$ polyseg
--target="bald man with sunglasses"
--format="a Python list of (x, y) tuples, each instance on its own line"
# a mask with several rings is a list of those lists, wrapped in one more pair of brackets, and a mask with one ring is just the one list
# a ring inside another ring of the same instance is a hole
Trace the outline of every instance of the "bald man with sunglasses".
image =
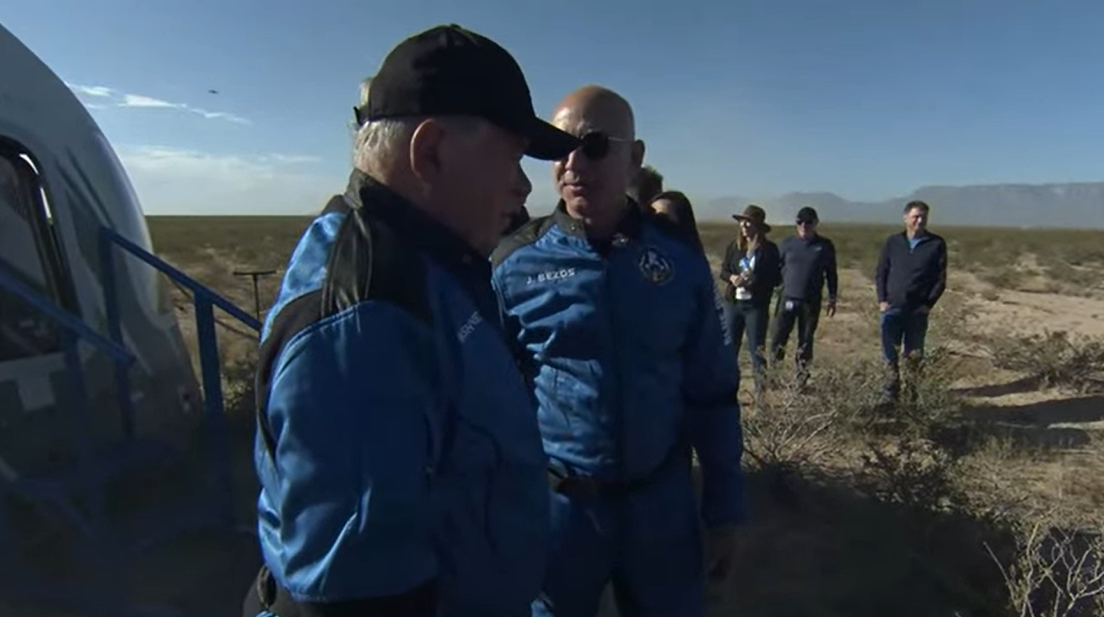
[[(739, 378), (731, 337), (723, 327), (720, 304), (709, 265), (697, 247), (644, 213), (625, 192), (644, 159), (645, 144), (636, 138), (632, 109), (620, 95), (599, 86), (587, 86), (566, 97), (553, 114), (552, 124), (580, 139), (579, 148), (553, 164), (553, 177), (561, 198), (553, 214), (533, 219), (501, 243), (492, 257), (492, 280), (502, 306), (505, 331), (536, 398), (552, 493), (553, 546), (541, 596), (533, 603), (533, 616), (593, 617), (606, 584), (612, 583), (621, 616), (692, 617), (705, 615), (705, 577), (722, 577), (728, 570), (737, 525), (743, 520), (742, 439), (737, 391)], [(700, 513), (691, 481), (691, 446), (697, 451), (704, 480)], [(704, 518), (707, 540), (704, 556), (699, 528)]]

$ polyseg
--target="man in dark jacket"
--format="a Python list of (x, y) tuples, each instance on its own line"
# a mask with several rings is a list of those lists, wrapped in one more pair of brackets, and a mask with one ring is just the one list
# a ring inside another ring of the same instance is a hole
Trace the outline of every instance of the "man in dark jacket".
[(930, 312), (946, 289), (947, 247), (943, 238), (927, 229), (930, 207), (924, 201), (911, 201), (904, 208), (904, 231), (888, 236), (883, 244), (875, 275), (875, 280), (881, 318), (881, 335), (884, 357), (891, 372), (884, 392), (887, 402), (896, 402), (900, 394), (899, 348), (903, 347), (905, 359), (919, 359), (923, 353)]
[[(705, 577), (723, 575), (732, 555), (735, 527), (743, 520), (742, 439), (737, 389), (739, 378), (730, 339), (724, 335), (715, 287), (707, 260), (689, 240), (658, 225), (626, 195), (626, 185), (643, 157), (643, 142), (636, 140), (631, 106), (619, 95), (602, 87), (588, 86), (566, 97), (553, 116), (554, 124), (580, 137), (582, 146), (552, 166), (561, 199), (552, 216), (538, 217), (503, 242), (493, 255), (493, 282), (503, 305), (505, 326), (534, 392), (553, 488), (553, 546), (543, 594), (533, 607), (534, 617), (594, 617), (603, 589), (612, 581), (622, 615), (705, 616)], [(704, 479), (700, 509), (694, 497), (690, 447), (696, 450)], [(706, 540), (703, 560), (700, 523), (703, 518)]]
[(802, 207), (796, 216), (796, 234), (785, 239), (779, 247), (782, 277), (782, 290), (775, 310), (771, 346), (772, 362), (780, 362), (784, 356), (784, 349), (796, 323), (797, 329), (797, 348), (795, 357), (800, 381), (804, 382), (808, 375), (808, 365), (812, 361), (815, 335), (818, 326), (824, 288), (827, 287), (826, 316), (833, 317), (836, 311), (838, 284), (836, 252), (832, 241), (816, 232), (820, 217), (813, 207)]
[(334, 197), (299, 239), (262, 333), (257, 380), (258, 395), (255, 464), (260, 483), (257, 523), (264, 566), (243, 607), (246, 616), (336, 615), (429, 617), (514, 616), (526, 614), (541, 585), (548, 546), (549, 508), (546, 466), (532, 400), (502, 335), (487, 257), (531, 186), (518, 165), (524, 154), (547, 160), (561, 158), (577, 146), (577, 139), (536, 118), (523, 73), (509, 53), (490, 40), (456, 26), (440, 26), (411, 37), (391, 51), (370, 84), (366, 103), (357, 107), (358, 130), (355, 166), (345, 193)]

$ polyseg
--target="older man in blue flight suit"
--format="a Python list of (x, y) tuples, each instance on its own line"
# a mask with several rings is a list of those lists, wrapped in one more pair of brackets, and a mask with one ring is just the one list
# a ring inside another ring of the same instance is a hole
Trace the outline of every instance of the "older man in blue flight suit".
[[(552, 124), (580, 138), (582, 146), (554, 164), (554, 178), (562, 199), (552, 215), (534, 219), (501, 243), (492, 256), (494, 284), (502, 302), (504, 325), (538, 401), (540, 424), (553, 487), (552, 553), (541, 597), (533, 605), (533, 614), (578, 617), (594, 616), (604, 587), (612, 581), (621, 616), (693, 617), (705, 614), (705, 576), (727, 570), (735, 528), (744, 516), (741, 469), (742, 440), (737, 392), (739, 377), (730, 335), (724, 331), (719, 300), (708, 263), (697, 248), (649, 218), (626, 196), (626, 187), (643, 160), (643, 143), (636, 140), (632, 109), (622, 97), (605, 88), (590, 85), (568, 96), (557, 108)], [(690, 445), (697, 451), (704, 479), (702, 510), (699, 515), (692, 485)], [(703, 559), (699, 525), (704, 517), (707, 555)]]
[(335, 196), (300, 238), (263, 332), (258, 380), (258, 432), (255, 460), (260, 483), (258, 526), (264, 566), (243, 608), (247, 616), (516, 617), (527, 613), (540, 588), (548, 545), (549, 508), (545, 458), (529, 392), (503, 337), (487, 258), (531, 187), (519, 164), (524, 154), (547, 160), (565, 155), (578, 141), (537, 118), (523, 74), (510, 54), (487, 38), (455, 26), (441, 26), (411, 37), (392, 50), (370, 84), (367, 102), (358, 108), (359, 133), (355, 167), (344, 195)]

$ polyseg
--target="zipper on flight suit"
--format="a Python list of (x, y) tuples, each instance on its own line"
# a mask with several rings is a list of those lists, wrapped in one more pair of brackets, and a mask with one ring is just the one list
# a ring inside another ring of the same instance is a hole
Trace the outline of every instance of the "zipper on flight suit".
[[(604, 305), (610, 328), (610, 339), (612, 346), (614, 365), (613, 387), (615, 395), (614, 415), (613, 422), (614, 428), (617, 477), (619, 483), (627, 480), (625, 462), (625, 443), (626, 439), (624, 402), (626, 399), (624, 391), (624, 380), (618, 321), (615, 310), (619, 296), (614, 281), (610, 276), (610, 271), (617, 272), (614, 260), (623, 258), (630, 243), (629, 239), (621, 233), (616, 233), (611, 241), (608, 254), (603, 261), (604, 273)], [(622, 531), (625, 527), (623, 520), (624, 516), (622, 504), (615, 504), (616, 517), (623, 523), (617, 527)]]

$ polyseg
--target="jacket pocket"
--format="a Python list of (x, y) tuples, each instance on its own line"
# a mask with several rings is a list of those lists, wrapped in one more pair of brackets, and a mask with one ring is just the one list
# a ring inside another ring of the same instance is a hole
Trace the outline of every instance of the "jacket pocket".
[(483, 428), (473, 424), (462, 417), (453, 418), (454, 425), (452, 434), (445, 451), (435, 491), (441, 516), (437, 542), (450, 578), (455, 580), (480, 575), (486, 569), (485, 558), (491, 548), (490, 509), (494, 475), (499, 464), (499, 449), (492, 436)]

